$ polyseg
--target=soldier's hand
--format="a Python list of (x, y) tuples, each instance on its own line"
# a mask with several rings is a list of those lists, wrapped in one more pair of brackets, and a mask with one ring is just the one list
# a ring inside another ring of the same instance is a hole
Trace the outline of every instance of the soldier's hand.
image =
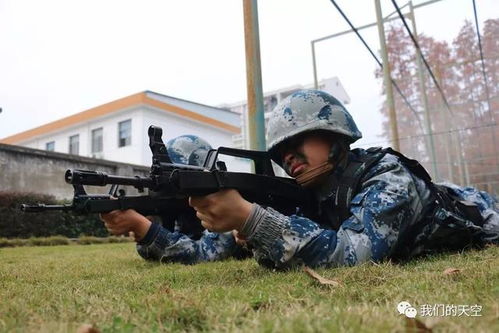
[(195, 208), (197, 217), (201, 220), (202, 226), (211, 231), (219, 232), (223, 232), (241, 229), (250, 213), (252, 204), (244, 199), (237, 190), (229, 189), (227, 190), (223, 190), (201, 197), (189, 197), (189, 205)]
[(233, 236), (235, 240), (236, 244), (240, 245), (241, 246), (245, 247), (247, 246), (247, 242), (246, 237), (241, 235), (237, 230), (233, 230), (232, 233)]
[(130, 233), (128, 232), (133, 232), (136, 241), (141, 240), (147, 233), (152, 223), (145, 217), (132, 209), (126, 210), (115, 210), (108, 213), (100, 214), (100, 218), (104, 223), (109, 232), (114, 235), (122, 235)]

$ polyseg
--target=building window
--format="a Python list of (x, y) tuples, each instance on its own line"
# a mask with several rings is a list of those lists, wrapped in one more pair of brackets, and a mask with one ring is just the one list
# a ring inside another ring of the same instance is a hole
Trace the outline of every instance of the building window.
[(69, 154), (79, 155), (79, 136), (78, 134), (69, 137)]
[(126, 146), (131, 145), (131, 119), (125, 121), (119, 122), (118, 127), (118, 147), (122, 147)]
[(94, 153), (99, 153), (103, 151), (103, 127), (92, 130), (91, 135), (92, 140), (91, 145), (91, 152)]
[(49, 151), (55, 151), (55, 141), (50, 141), (52, 142), (47, 142), (46, 145), (46, 150)]

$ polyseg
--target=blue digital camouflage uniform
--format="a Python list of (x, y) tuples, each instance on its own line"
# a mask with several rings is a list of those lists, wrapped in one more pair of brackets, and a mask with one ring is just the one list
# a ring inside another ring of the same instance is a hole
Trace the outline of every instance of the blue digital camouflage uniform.
[[(434, 246), (426, 243), (441, 225), (463, 225), (472, 230), (482, 242), (499, 243), (499, 209), (497, 200), (488, 194), (469, 187), (465, 188), (450, 184), (446, 185), (456, 196), (477, 205), (484, 222), (481, 227), (463, 216), (453, 215), (452, 219), (447, 219), (452, 213), (435, 204), (428, 185), (408, 169), (396, 155), (386, 154), (365, 172), (358, 191), (352, 195), (348, 216), (335, 231), (327, 222), (328, 217), (321, 213), (316, 222), (302, 215), (286, 216), (269, 207), (261, 207), (253, 203), (253, 210), (245, 226), (247, 239), (258, 262), (268, 267), (285, 268), (300, 264), (311, 266), (331, 266), (354, 265), (368, 261), (378, 261), (398, 257), (400, 248), (405, 248), (407, 258), (434, 251)], [(274, 109), (268, 126), (269, 152), (277, 163), (281, 162), (275, 153), (277, 148), (291, 138), (302, 133), (317, 130), (328, 131), (344, 136), (351, 143), (360, 138), (361, 134), (347, 110), (333, 97), (323, 92), (311, 90), (291, 94)], [(238, 250), (231, 234), (215, 234), (207, 232), (198, 240), (193, 240), (180, 234), (171, 233), (155, 225), (138, 247), (139, 253), (146, 259), (191, 263), (224, 259)], [(341, 178), (343, 169), (337, 168), (319, 188), (314, 189), (318, 201), (334, 207), (332, 183), (334, 177)], [(348, 153), (347, 160), (372, 153), (362, 149), (354, 149)], [(468, 245), (464, 243), (455, 245), (462, 248)], [(411, 240), (411, 244), (406, 244), (407, 239)]]
[(177, 262), (187, 264), (192, 264), (205, 261), (215, 261), (227, 258), (235, 254), (238, 248), (231, 233), (226, 233), (222, 234), (205, 231), (203, 235), (199, 240), (195, 240), (179, 232), (171, 232), (157, 224), (153, 224), (145, 238), (137, 244), (137, 250), (140, 256), (148, 260), (158, 260), (162, 262)]
[[(186, 214), (176, 218), (174, 230), (169, 230), (158, 223), (154, 223), (143, 240), (137, 243), (137, 247), (138, 253), (144, 258), (150, 260), (158, 260), (170, 262), (179, 262), (189, 264), (195, 263), (201, 261), (210, 261), (223, 259), (241, 252), (239, 247), (235, 243), (233, 236), (229, 233), (223, 234), (211, 233), (205, 230), (200, 237), (193, 235), (198, 233), (202, 228), (194, 212), (191, 214)], [(211, 147), (206, 141), (199, 137), (194, 135), (182, 135), (168, 141), (165, 145), (169, 156), (173, 163), (182, 164), (187, 164), (197, 166), (202, 166)]]

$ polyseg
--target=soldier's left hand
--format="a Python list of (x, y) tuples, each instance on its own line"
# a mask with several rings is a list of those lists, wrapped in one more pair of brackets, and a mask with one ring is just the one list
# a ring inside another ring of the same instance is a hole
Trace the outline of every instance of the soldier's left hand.
[(197, 217), (201, 220), (203, 227), (211, 231), (218, 232), (223, 232), (241, 229), (250, 213), (252, 204), (244, 199), (237, 190), (229, 189), (219, 191), (206, 196), (194, 197), (189, 197), (189, 205), (195, 208)]

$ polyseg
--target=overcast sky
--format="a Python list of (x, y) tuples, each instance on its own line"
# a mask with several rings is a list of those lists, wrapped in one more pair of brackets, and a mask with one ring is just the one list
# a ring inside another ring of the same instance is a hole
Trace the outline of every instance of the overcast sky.
[[(141, 91), (148, 90), (204, 104), (217, 105), (246, 99), (246, 80), (242, 0), (0, 0), (0, 108), (0, 138), (8, 136)], [(265, 92), (297, 84), (307, 84), (313, 81), (310, 41), (349, 28), (329, 0), (258, 0), (263, 86)], [(343, 84), (352, 101), (349, 108), (364, 135), (361, 144), (380, 143), (380, 82), (374, 79), (375, 62), (354, 34), (317, 43), (318, 78), (337, 76)], [(472, 0), (443, 0), (415, 11), (419, 31), (436, 38), (452, 41), (465, 19), (473, 20)], [(374, 0), (337, 0), (339, 4), (357, 27), (375, 21)], [(480, 22), (499, 17), (499, 0), (476, 0)], [(374, 51), (379, 49), (376, 27), (361, 31)], [(382, 0), (384, 16), (395, 11), (390, 0)], [(397, 0), (400, 7), (407, 2)], [(426, 1), (416, 0), (415, 5)]]

